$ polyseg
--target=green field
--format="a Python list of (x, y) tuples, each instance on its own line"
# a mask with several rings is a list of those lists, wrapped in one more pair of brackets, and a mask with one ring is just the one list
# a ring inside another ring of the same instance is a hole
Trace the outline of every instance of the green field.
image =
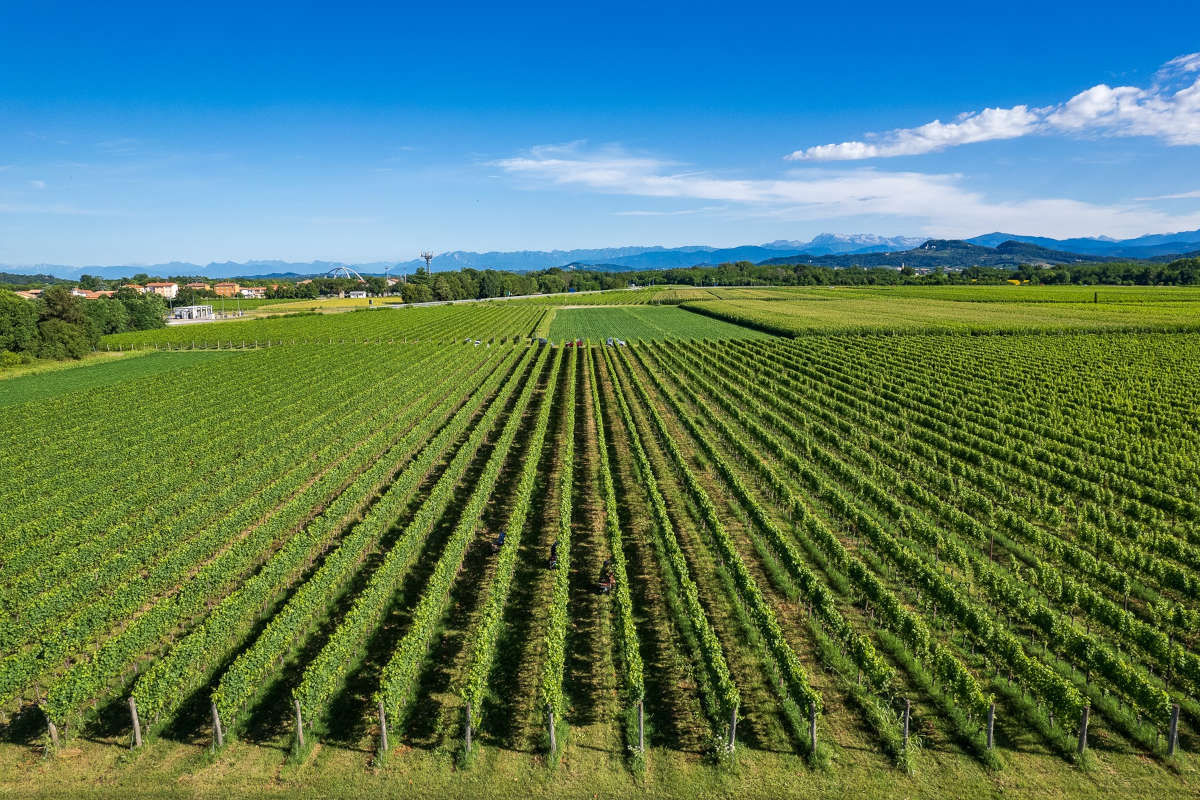
[(218, 356), (215, 352), (142, 352), (124, 354), (110, 353), (97, 354), (97, 359), (80, 362), (57, 362), (59, 369), (49, 370), (35, 374), (6, 376), (0, 379), (0, 407), (52, 398), (71, 392), (93, 390), (116, 384), (122, 384), (140, 377), (184, 368)]
[(1077, 303), (1103, 305), (1118, 303), (1175, 303), (1200, 302), (1200, 287), (1186, 286), (1096, 286), (1068, 285), (1004, 285), (989, 285), (862, 287), (842, 287), (826, 289), (807, 290), (802, 293), (810, 297), (902, 298), (997, 303)]
[[(833, 289), (691, 304), (567, 308), (528, 303), (483, 303), (208, 324), (108, 338), (104, 345), (142, 350), (99, 354), (70, 367), (0, 380), (0, 607), (0, 797), (251, 796), (704, 797), (1195, 797), (1200, 781), (1200, 441), (1194, 301), (1153, 295), (1113, 303), (1015, 302), (836, 294)], [(590, 347), (540, 347), (536, 337), (591, 339)], [(203, 330), (224, 332), (220, 352), (190, 343)], [(1175, 753), (1167, 744), (1173, 714), (1179, 714)], [(1086, 751), (1077, 752), (1086, 708)]]
[(555, 341), (578, 339), (589, 339), (593, 342), (604, 342), (609, 336), (629, 341), (675, 338), (695, 339), (706, 338), (761, 338), (764, 334), (749, 328), (691, 313), (673, 306), (656, 306), (622, 307), (618, 306), (601, 308), (566, 308), (557, 310), (549, 329), (549, 338)]
[(524, 338), (535, 336), (552, 313), (551, 309), (505, 302), (483, 303), (409, 308), (381, 308), (333, 314), (296, 313), (272, 318), (210, 322), (173, 326), (163, 329), (116, 334), (103, 337), (100, 350), (161, 345), (208, 347), (236, 347), (271, 342), (299, 343), (425, 340), (451, 341), (460, 339)]
[(974, 333), (1023, 332), (1077, 330), (1200, 330), (1200, 306), (1192, 300), (1147, 300), (1101, 304), (1066, 302), (962, 302), (961, 293), (951, 300), (890, 296), (883, 290), (862, 293), (851, 289), (847, 295), (832, 293), (812, 298), (779, 300), (732, 300), (689, 302), (682, 305), (683, 309), (783, 336), (838, 332), (891, 333), (895, 332), (918, 333), (941, 332)]

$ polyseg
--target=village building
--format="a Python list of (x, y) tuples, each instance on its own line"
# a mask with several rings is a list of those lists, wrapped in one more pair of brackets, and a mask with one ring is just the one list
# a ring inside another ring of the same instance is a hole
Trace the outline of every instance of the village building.
[(147, 292), (153, 293), (168, 299), (173, 299), (177, 296), (179, 287), (177, 283), (171, 282), (149, 282), (145, 287)]

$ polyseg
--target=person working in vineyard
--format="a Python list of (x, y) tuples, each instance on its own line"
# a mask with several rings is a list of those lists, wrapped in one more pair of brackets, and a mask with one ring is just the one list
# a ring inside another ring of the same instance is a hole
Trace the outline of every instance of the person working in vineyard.
[(615, 576), (610, 566), (611, 559), (606, 559), (602, 566), (597, 583), (599, 594), (607, 594), (611, 592), (615, 584)]
[(497, 553), (502, 547), (504, 543), (506, 535), (506, 531), (502, 530), (499, 534), (496, 541), (493, 543), (492, 547), (493, 553)]
[(557, 558), (557, 552), (558, 542), (556, 541), (552, 544), (548, 561), (548, 568), (552, 569), (556, 568), (558, 559)]

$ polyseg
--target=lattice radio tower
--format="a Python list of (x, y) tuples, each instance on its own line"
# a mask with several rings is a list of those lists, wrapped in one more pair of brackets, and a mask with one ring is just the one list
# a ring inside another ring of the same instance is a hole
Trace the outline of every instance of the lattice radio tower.
[(434, 254), (428, 251), (424, 251), (419, 255), (426, 261), (426, 268), (429, 272), (432, 259), (434, 256)]

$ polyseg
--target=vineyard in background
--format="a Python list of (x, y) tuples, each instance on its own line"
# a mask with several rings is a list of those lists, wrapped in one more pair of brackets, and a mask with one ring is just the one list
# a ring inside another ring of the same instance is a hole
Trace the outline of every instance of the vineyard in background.
[[(674, 307), (560, 309), (523, 301), (222, 323), (108, 337), (108, 347), (204, 347), (203, 327), (239, 353), (154, 353), (29, 379), (7, 397), (0, 467), (0, 701), (11, 740), (61, 753), (90, 739), (128, 747), (186, 740), (219, 751), (236, 743), (280, 746), (303, 760), (316, 744), (355, 751), (383, 768), (411, 748), (445, 753), (470, 768), (481, 748), (545, 754), (550, 761), (590, 748), (641, 775), (661, 752), (727, 760), (788, 753), (821, 771), (857, 752), (916, 775), (952, 757), (1001, 771), (1034, 756), (1049, 769), (1092, 769), (1128, 752), (1144, 757), (1150, 781), (1194, 774), (1200, 719), (1200, 436), (1196, 423), (1200, 339), (1192, 332), (1105, 332), (1100, 327), (1188, 327), (1182, 301), (1030, 305), (878, 299), (864, 292), (850, 300), (721, 299)], [(775, 337), (857, 322), (869, 331), (887, 310), (888, 328), (953, 332), (1040, 327), (1062, 335), (837, 334)], [(541, 345), (536, 337), (591, 340), (583, 347)]]
[(1031, 302), (1018, 299), (1007, 301), (986, 287), (978, 302), (961, 302), (963, 295), (927, 297), (911, 296), (889, 289), (870, 290), (840, 289), (808, 294), (804, 298), (742, 299), (683, 302), (680, 308), (780, 336), (849, 332), (873, 334), (946, 332), (974, 334), (1109, 330), (1115, 333), (1155, 330), (1178, 331), (1200, 331), (1200, 307), (1190, 295), (1184, 299), (1168, 299), (1162, 294), (1145, 299), (1103, 303), (1054, 301), (1051, 294)]

